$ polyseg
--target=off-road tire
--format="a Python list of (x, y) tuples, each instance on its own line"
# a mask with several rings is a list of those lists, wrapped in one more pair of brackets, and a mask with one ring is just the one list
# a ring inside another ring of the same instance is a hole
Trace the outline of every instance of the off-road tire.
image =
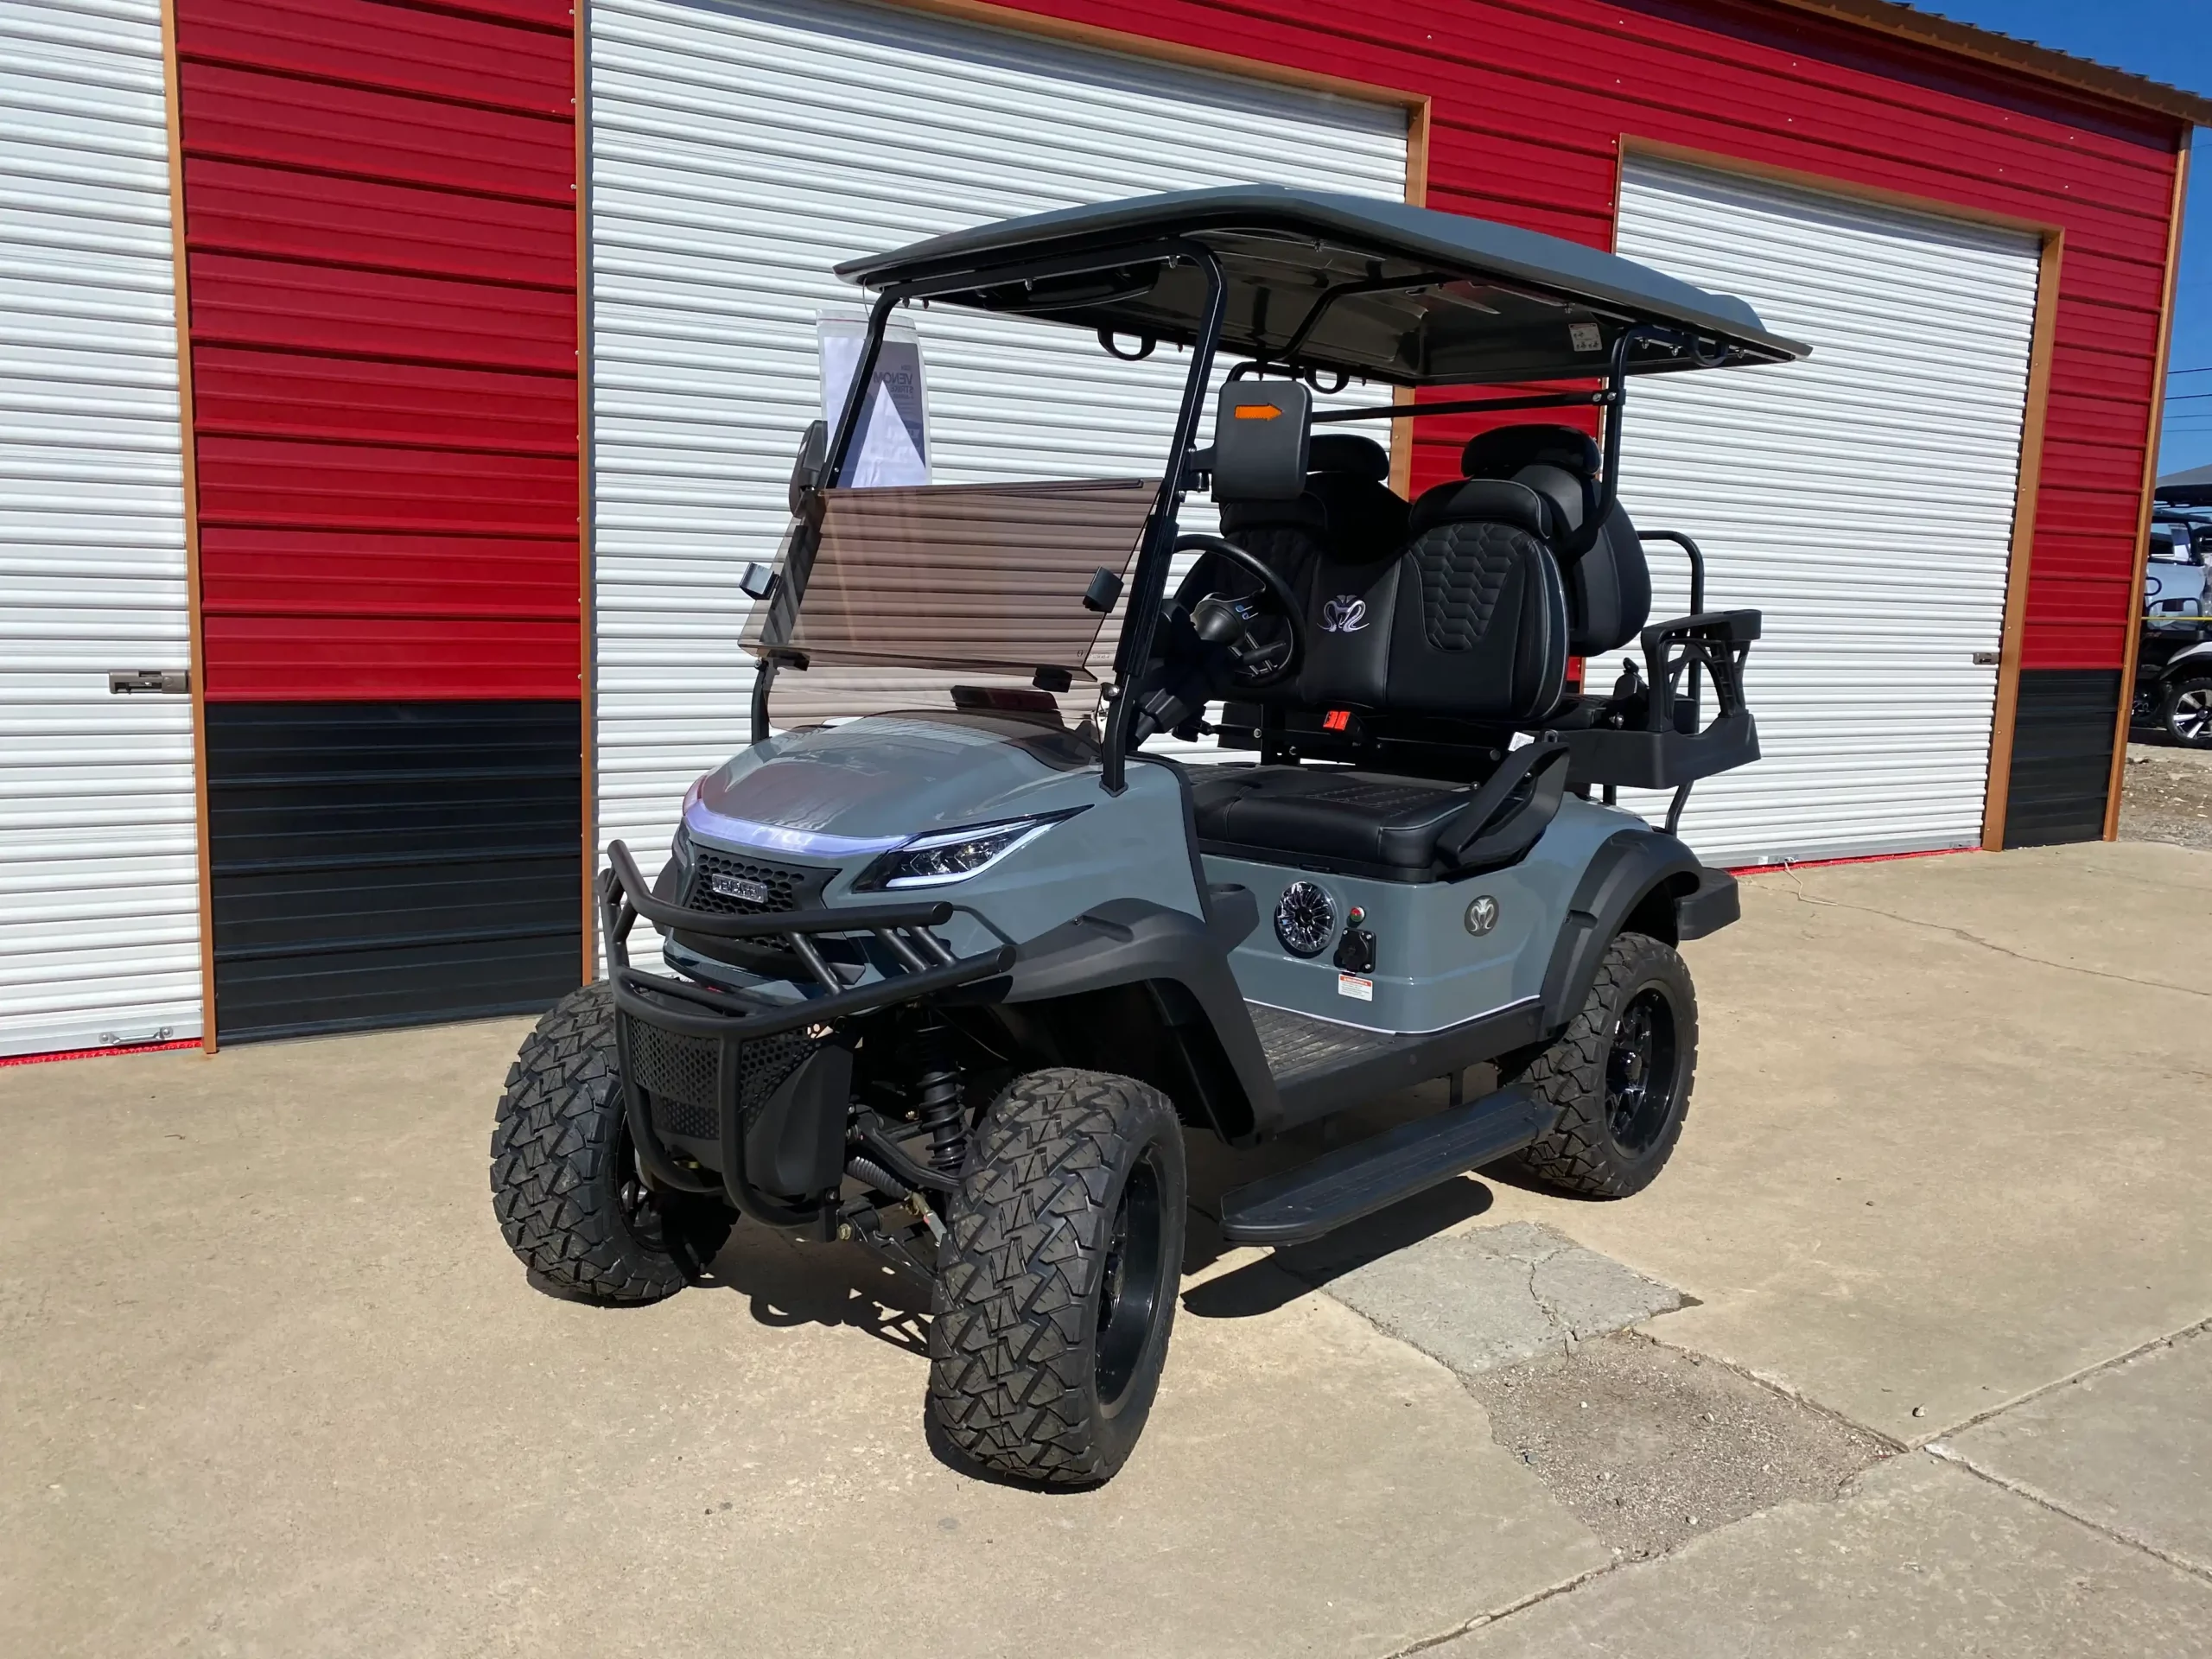
[[(1114, 1475), (1135, 1446), (1155, 1395), (1174, 1313), (1183, 1252), (1187, 1185), (1181, 1129), (1171, 1103), (1156, 1090), (1122, 1076), (1057, 1068), (1017, 1077), (984, 1114), (957, 1195), (948, 1201), (934, 1305), (927, 1411), (931, 1425), (965, 1456), (1011, 1481), (1051, 1486), (1095, 1484)], [(1130, 1270), (1131, 1246), (1109, 1284), (1109, 1242), (1125, 1195), (1155, 1210), (1157, 1243), (1146, 1272)], [(1106, 1299), (1149, 1290), (1148, 1311), (1121, 1326), (1122, 1342), (1102, 1341), (1101, 1309)]]
[[(1610, 944), (1582, 1009), (1558, 1039), (1518, 1065), (1501, 1068), (1501, 1081), (1524, 1086), (1560, 1111), (1554, 1128), (1500, 1166), (1554, 1191), (1573, 1196), (1609, 1199), (1630, 1196), (1650, 1184), (1669, 1160), (1686, 1121), (1696, 1059), (1697, 1018), (1694, 992), (1687, 965), (1673, 948), (1648, 935), (1624, 931)], [(1647, 989), (1664, 998), (1671, 1011), (1675, 1049), (1670, 1099), (1647, 1141), (1637, 1136), (1626, 1146), (1615, 1132), (1608, 1091), (1608, 1067), (1623, 1016)]]
[(726, 1207), (708, 1198), (653, 1192), (645, 1187), (635, 1165), (619, 1082), (612, 997), (603, 982), (570, 993), (539, 1020), (509, 1069), (492, 1137), (490, 1179), (495, 1213), (508, 1244), (543, 1288), (604, 1304), (641, 1304), (664, 1300), (698, 1277), (729, 1236), (733, 1218)]
[(2212, 748), (2212, 724), (2203, 723), (2203, 711), (2212, 698), (2212, 676), (2196, 674), (2169, 684), (2159, 704), (2158, 717), (2160, 727), (2174, 742), (2183, 747), (2199, 749)]

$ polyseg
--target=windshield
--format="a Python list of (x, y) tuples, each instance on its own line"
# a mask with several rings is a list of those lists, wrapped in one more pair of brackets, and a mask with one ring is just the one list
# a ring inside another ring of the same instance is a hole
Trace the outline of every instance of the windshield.
[[(804, 597), (784, 645), (819, 666), (915, 668), (1031, 679), (1039, 670), (1077, 682), (1096, 681), (1103, 617), (1082, 601), (1100, 568), (1125, 579), (1158, 480), (1106, 479), (1014, 484), (964, 484), (826, 491), (818, 546), (803, 571), (785, 558), (782, 579), (802, 586)], [(742, 642), (757, 652), (774, 606), (755, 607)]]
[[(1108, 352), (1092, 334), (1045, 320), (940, 308), (894, 313), (856, 427), (842, 487), (823, 490), (817, 543), (789, 524), (774, 564), (785, 591), (750, 608), (740, 643), (754, 658), (773, 646), (786, 668), (774, 684), (772, 716), (778, 728), (915, 707), (943, 707), (952, 686), (1052, 688), (1063, 717), (1074, 721), (1096, 710), (1129, 601), (1127, 591), (1103, 620), (1081, 600), (1101, 567), (1131, 582), (1139, 539), (1171, 448), (1191, 359), (1172, 346), (1134, 357)], [(850, 308), (822, 315), (818, 415), (834, 426), (857, 371), (862, 315)], [(1179, 531), (1213, 533), (1219, 520), (1202, 494), (1180, 504)], [(1376, 389), (1356, 383), (1315, 397), (1317, 408), (1376, 403)], [(1183, 555), (1170, 569), (1170, 592), (1196, 556)], [(1206, 407), (1230, 365), (1214, 363)]]

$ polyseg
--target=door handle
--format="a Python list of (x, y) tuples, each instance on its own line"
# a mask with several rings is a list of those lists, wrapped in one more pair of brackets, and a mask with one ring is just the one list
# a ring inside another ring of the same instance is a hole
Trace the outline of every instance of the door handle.
[(188, 695), (190, 690), (189, 674), (186, 670), (140, 669), (109, 671), (108, 689), (112, 695), (160, 694), (164, 695)]

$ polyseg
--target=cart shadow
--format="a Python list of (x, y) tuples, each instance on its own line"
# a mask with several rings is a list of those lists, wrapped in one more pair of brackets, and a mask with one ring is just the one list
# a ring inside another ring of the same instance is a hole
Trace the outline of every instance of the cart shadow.
[[(1491, 1187), (1471, 1177), (1449, 1180), (1306, 1244), (1281, 1248), (1186, 1289), (1181, 1306), (1191, 1316), (1209, 1319), (1243, 1319), (1272, 1313), (1324, 1287), (1332, 1280), (1446, 1231), (1491, 1210), (1495, 1200)], [(1207, 1263), (1231, 1247), (1219, 1244), (1218, 1223), (1211, 1217), (1195, 1211), (1192, 1217), (1193, 1243), (1202, 1230), (1216, 1242)]]
[(755, 1323), (775, 1329), (814, 1325), (855, 1330), (920, 1358), (928, 1355), (931, 1291), (907, 1275), (899, 1274), (857, 1245), (801, 1243), (760, 1228), (740, 1227), (710, 1267), (702, 1286), (728, 1289), (747, 1298)]
[[(1181, 1306), (1191, 1316), (1211, 1319), (1248, 1318), (1273, 1312), (1340, 1276), (1484, 1214), (1494, 1204), (1492, 1187), (1482, 1179), (1466, 1177), (1448, 1180), (1305, 1245), (1275, 1249), (1185, 1290)], [(1442, 1084), (1420, 1085), (1299, 1129), (1261, 1147), (1236, 1151), (1207, 1135), (1190, 1136), (1191, 1212), (1184, 1267), (1185, 1278), (1203, 1273), (1236, 1247), (1222, 1239), (1219, 1224), (1223, 1195), (1237, 1186), (1311, 1160), (1337, 1147), (1431, 1114), (1446, 1103)], [(1496, 1084), (1489, 1067), (1475, 1067), (1467, 1075), (1470, 1093), (1483, 1093)]]
[[(702, 1280), (702, 1287), (728, 1289), (747, 1298), (752, 1319), (763, 1326), (843, 1328), (859, 1332), (918, 1358), (927, 1357), (931, 1290), (855, 1244), (804, 1243), (748, 1224), (738, 1227)], [(1485, 1181), (1467, 1176), (1440, 1184), (1309, 1244), (1275, 1249), (1184, 1289), (1180, 1306), (1190, 1317), (1244, 1319), (1273, 1312), (1354, 1270), (1479, 1217), (1493, 1206), (1494, 1194)], [(1185, 1280), (1204, 1273), (1231, 1249), (1219, 1233), (1222, 1194), (1262, 1176), (1306, 1161), (1337, 1146), (1435, 1110), (1443, 1100), (1439, 1087), (1424, 1085), (1291, 1134), (1257, 1149), (1233, 1151), (1206, 1133), (1188, 1135), (1190, 1205), (1183, 1271)]]

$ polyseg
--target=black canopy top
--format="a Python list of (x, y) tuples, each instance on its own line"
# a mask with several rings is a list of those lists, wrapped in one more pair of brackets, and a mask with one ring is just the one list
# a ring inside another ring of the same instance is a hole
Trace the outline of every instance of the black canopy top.
[[(1138, 339), (1191, 344), (1203, 313), (1206, 283), (1196, 266), (1166, 262), (1173, 247), (1201, 244), (1218, 259), (1228, 284), (1221, 349), (1265, 362), (1408, 386), (1533, 380), (1602, 374), (1616, 337), (1636, 325), (1658, 324), (1695, 343), (1637, 343), (1627, 363), (1632, 372), (1800, 359), (1811, 348), (1768, 332), (1746, 302), (1671, 278), (1645, 265), (1541, 233), (1379, 199), (1254, 185), (1170, 193), (1046, 213), (973, 227), (837, 266), (840, 278), (874, 289), (915, 288), (936, 302), (1026, 315)], [(1059, 276), (1019, 270), (1041, 262), (1081, 265), (1095, 256), (1096, 266)]]

